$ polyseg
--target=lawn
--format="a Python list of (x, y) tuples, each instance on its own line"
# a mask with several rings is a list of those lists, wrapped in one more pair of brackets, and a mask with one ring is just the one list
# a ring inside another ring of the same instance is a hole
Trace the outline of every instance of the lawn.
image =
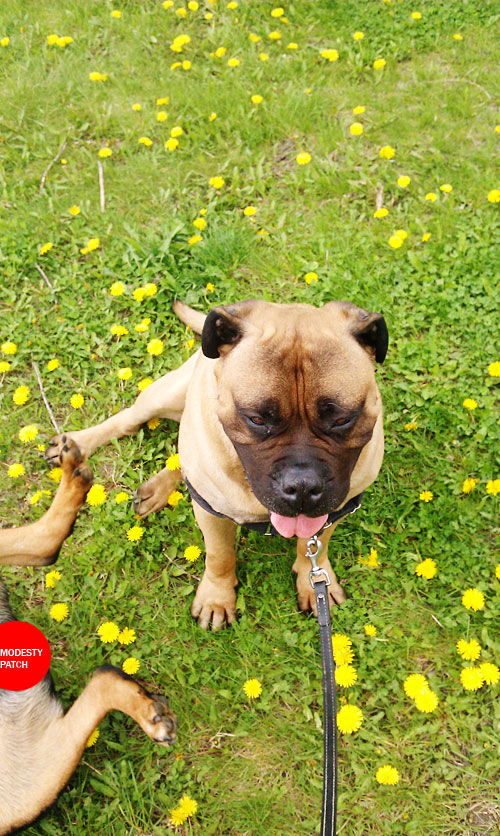
[[(268, 2), (102, 0), (41, 3), (4, 0), (0, 7), (0, 518), (4, 526), (32, 522), (49, 506), (56, 485), (42, 457), (53, 430), (33, 369), (36, 363), (57, 422), (65, 431), (89, 426), (134, 401), (139, 382), (177, 367), (200, 343), (172, 314), (174, 297), (200, 309), (253, 297), (318, 305), (343, 298), (385, 315), (390, 334), (389, 356), (376, 372), (385, 407), (386, 453), (382, 470), (358, 514), (340, 523), (329, 546), (330, 559), (349, 599), (332, 613), (333, 631), (350, 637), (357, 676), (354, 686), (338, 689), (340, 702), (358, 706), (364, 715), (359, 731), (339, 736), (339, 834), (350, 836), (472, 836), (499, 832), (500, 689), (493, 665), (500, 665), (499, 445), (500, 67), (500, 12), (494, 0), (347, 0), (287, 3), (281, 16)], [(139, 522), (130, 503), (134, 490), (176, 453), (176, 424), (164, 422), (96, 451), (90, 463), (107, 500), (83, 509), (55, 567), (3, 570), (17, 617), (35, 623), (51, 641), (55, 684), (68, 705), (100, 663), (139, 659), (139, 676), (167, 695), (179, 718), (178, 741), (171, 750), (156, 748), (127, 717), (109, 714), (65, 792), (47, 814), (24, 832), (29, 836), (141, 836), (172, 833), (214, 836), (303, 836), (319, 831), (322, 780), (321, 661), (315, 620), (298, 612), (292, 573), (294, 543), (242, 531), (238, 548), (238, 623), (226, 631), (202, 632), (189, 611), (204, 562), (184, 559), (187, 546), (204, 547), (183, 485), (179, 504)], [(402, 686), (410, 674), (424, 674), (439, 702), (423, 712)], [(136, 631), (134, 644), (102, 643), (96, 630), (107, 620)], [(197, 801), (198, 811), (175, 829), (170, 814), (185, 793)], [(457, 641), (479, 642), (480, 658), (467, 660), (457, 652)], [(374, 776), (384, 764), (398, 769), (398, 783), (381, 785)], [(469, 588), (483, 593), (484, 605), (475, 611), (461, 601)], [(262, 682), (262, 696), (250, 701), (242, 688), (253, 677)], [(48, 615), (53, 603), (67, 603), (70, 615), (59, 623)], [(35, 424), (37, 437), (23, 444), (18, 431)], [(44, 581), (51, 568), (62, 575), (52, 589)], [(8, 468), (22, 463), (25, 474), (9, 478)], [(162, 340), (161, 354), (147, 352), (151, 340)], [(144, 530), (139, 540), (126, 537), (136, 524)]]

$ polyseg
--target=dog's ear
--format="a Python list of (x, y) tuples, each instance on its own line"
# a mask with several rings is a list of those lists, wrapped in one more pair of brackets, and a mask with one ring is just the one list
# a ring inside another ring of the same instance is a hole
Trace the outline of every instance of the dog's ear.
[(389, 338), (386, 322), (382, 314), (369, 312), (349, 302), (332, 302), (324, 306), (334, 305), (342, 311), (348, 320), (348, 327), (350, 332), (355, 338), (368, 352), (373, 357), (377, 363), (383, 363), (387, 353)]
[(206, 317), (201, 336), (202, 350), (204, 355), (209, 358), (215, 359), (229, 352), (243, 337), (245, 331), (244, 318), (255, 305), (255, 300), (247, 301), (224, 307), (220, 306), (212, 309)]

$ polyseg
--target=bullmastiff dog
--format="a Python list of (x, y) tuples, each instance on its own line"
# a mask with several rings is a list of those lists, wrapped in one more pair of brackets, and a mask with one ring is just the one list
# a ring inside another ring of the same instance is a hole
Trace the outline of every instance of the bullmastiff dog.
[[(141, 393), (134, 404), (94, 427), (69, 433), (86, 456), (112, 438), (135, 433), (143, 423), (156, 416), (180, 421), (179, 443), (180, 471), (161, 470), (136, 491), (136, 510), (142, 517), (165, 506), (173, 487), (184, 477), (191, 494), (195, 516), (206, 542), (206, 566), (191, 609), (201, 626), (217, 628), (235, 620), (236, 584), (234, 540), (238, 524), (269, 522), (283, 538), (297, 537), (297, 554), (293, 569), (297, 576), (299, 608), (315, 610), (314, 592), (309, 581), (310, 562), (305, 557), (307, 539), (317, 533), (324, 547), (319, 563), (330, 574), (330, 606), (346, 599), (328, 560), (326, 546), (336, 524), (325, 527), (332, 511), (343, 508), (373, 482), (380, 470), (383, 454), (382, 400), (375, 379), (375, 363), (384, 362), (389, 337), (383, 315), (364, 310), (349, 302), (329, 302), (319, 309), (307, 304), (274, 304), (258, 299), (214, 308), (206, 316), (177, 301), (173, 308), (181, 320), (201, 335), (201, 349), (179, 368), (161, 377)], [(58, 459), (61, 442), (57, 436), (48, 451), (49, 461)]]

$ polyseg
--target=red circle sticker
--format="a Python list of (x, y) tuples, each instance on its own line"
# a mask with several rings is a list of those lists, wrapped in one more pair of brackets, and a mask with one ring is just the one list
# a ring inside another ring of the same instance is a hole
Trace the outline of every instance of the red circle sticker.
[(41, 631), (30, 623), (19, 621), (11, 621), (0, 624), (0, 689), (18, 691), (27, 689), (37, 684), (45, 675), (49, 669), (51, 658), (51, 653), (48, 640)]

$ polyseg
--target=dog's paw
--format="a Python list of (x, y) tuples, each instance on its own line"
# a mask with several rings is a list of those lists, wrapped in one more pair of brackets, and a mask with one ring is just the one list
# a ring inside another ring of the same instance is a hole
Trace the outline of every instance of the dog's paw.
[(191, 609), (192, 616), (197, 619), (200, 627), (205, 630), (211, 625), (213, 630), (217, 630), (226, 624), (231, 625), (236, 619), (236, 592), (231, 582), (225, 583), (220, 581), (216, 584), (209, 580), (205, 574), (197, 590)]
[(141, 726), (148, 736), (155, 742), (165, 746), (173, 744), (176, 738), (177, 719), (174, 713), (169, 709), (167, 701), (163, 695), (144, 692), (144, 702), (140, 709), (140, 715), (138, 718)]
[[(309, 570), (298, 570), (296, 579), (299, 608), (305, 612), (312, 611), (315, 616), (317, 616), (317, 612), (315, 592), (311, 585), (309, 577)], [(321, 568), (325, 569), (330, 579), (330, 585), (327, 587), (330, 611), (336, 605), (342, 604), (346, 599), (345, 592), (338, 582), (335, 574), (328, 559), (322, 562)]]
[[(51, 467), (61, 466), (62, 462), (61, 454), (65, 445), (67, 445), (68, 441), (73, 440), (66, 434), (62, 434), (51, 437), (49, 444), (44, 454), (45, 459)], [(82, 454), (78, 448), (80, 455)]]
[(144, 517), (151, 513), (159, 511), (167, 505), (169, 497), (181, 479), (180, 470), (170, 471), (165, 468), (141, 485), (135, 492), (133, 501), (135, 513), (142, 517)]

